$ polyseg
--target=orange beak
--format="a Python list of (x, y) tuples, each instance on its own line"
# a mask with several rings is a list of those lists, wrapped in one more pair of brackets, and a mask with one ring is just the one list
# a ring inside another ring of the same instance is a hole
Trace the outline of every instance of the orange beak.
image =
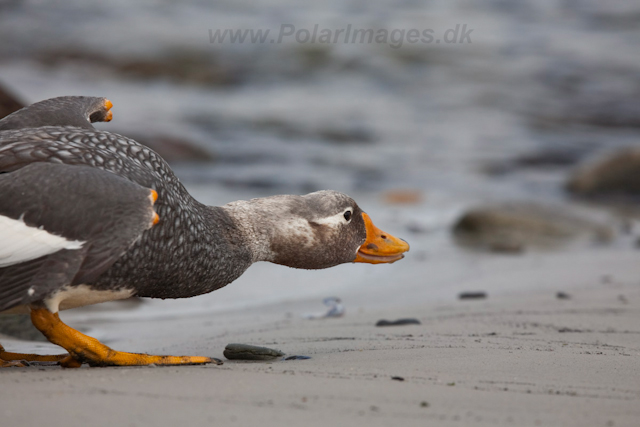
[(392, 263), (403, 258), (403, 254), (410, 249), (408, 243), (389, 234), (384, 232), (376, 227), (372, 222), (369, 216), (365, 212), (362, 215), (365, 224), (367, 236), (365, 241), (358, 250), (354, 262), (377, 264), (384, 263)]

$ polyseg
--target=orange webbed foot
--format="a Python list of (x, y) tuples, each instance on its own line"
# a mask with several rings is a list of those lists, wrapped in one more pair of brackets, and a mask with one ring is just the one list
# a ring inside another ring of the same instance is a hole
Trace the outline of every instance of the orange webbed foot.
[(31, 317), (34, 326), (38, 329), (53, 343), (65, 348), (70, 355), (60, 362), (63, 367), (73, 368), (78, 367), (83, 363), (87, 363), (92, 366), (134, 366), (157, 365), (191, 365), (212, 363), (223, 364), (218, 360), (207, 357), (193, 356), (160, 356), (116, 351), (101, 343), (96, 339), (83, 334), (65, 324), (59, 319), (59, 315), (51, 312), (45, 308), (32, 308)]
[(68, 354), (52, 355), (42, 355), (22, 353), (14, 353), (5, 351), (4, 347), (0, 346), (0, 360), (7, 362), (19, 361), (34, 362), (58, 362), (69, 356)]

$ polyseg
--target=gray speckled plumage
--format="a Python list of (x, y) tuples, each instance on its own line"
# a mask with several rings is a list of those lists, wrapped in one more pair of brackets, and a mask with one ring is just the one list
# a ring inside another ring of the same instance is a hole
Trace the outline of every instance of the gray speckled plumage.
[(64, 96), (40, 101), (13, 113), (0, 120), (0, 131), (48, 126), (56, 126), (67, 125), (79, 128), (94, 129), (91, 123), (108, 120), (107, 118), (109, 109), (105, 106), (108, 101), (106, 98), (74, 96)]
[(160, 218), (160, 223), (148, 231), (110, 268), (91, 285), (94, 289), (103, 290), (133, 288), (139, 296), (166, 298), (188, 297), (212, 291), (236, 279), (250, 266), (251, 258), (247, 248), (238, 244), (240, 237), (232, 221), (222, 208), (204, 206), (191, 197), (163, 159), (150, 149), (122, 136), (106, 132), (68, 127), (41, 127), (41, 128), (7, 131), (0, 133), (0, 172), (11, 172), (34, 162), (63, 163), (69, 165), (86, 165), (111, 172), (158, 192), (158, 199), (154, 207)]
[[(11, 180), (15, 172), (37, 163), (60, 164), (110, 172), (143, 188), (157, 190), (158, 199), (153, 207), (160, 217), (160, 222), (145, 232), (113, 263), (94, 277), (76, 276), (65, 287), (71, 287), (87, 284), (93, 290), (131, 290), (134, 295), (158, 298), (176, 298), (189, 297), (213, 291), (235, 280), (255, 261), (269, 261), (297, 268), (324, 268), (354, 260), (356, 252), (365, 240), (366, 232), (359, 206), (345, 194), (329, 191), (313, 193), (305, 196), (280, 196), (236, 202), (220, 207), (205, 206), (192, 198), (162, 158), (149, 148), (121, 135), (93, 129), (90, 125), (72, 126), (81, 118), (86, 122), (86, 99), (80, 99), (75, 110), (67, 104), (65, 114), (50, 118), (45, 111), (32, 108), (30, 114), (14, 113), (25, 123), (37, 126), (53, 120), (58, 126), (44, 126), (0, 131), (0, 175)], [(80, 223), (93, 214), (92, 210), (79, 208), (69, 215), (71, 223), (77, 218)], [(19, 303), (27, 304), (48, 298), (40, 294), (22, 298)], [(62, 186), (56, 193), (64, 203), (66, 187)], [(353, 220), (347, 221), (343, 216), (345, 209), (352, 210)], [(128, 216), (124, 215), (116, 220), (123, 222), (129, 221)], [(0, 312), (3, 306), (2, 295), (0, 291)], [(4, 309), (10, 305), (4, 300)]]

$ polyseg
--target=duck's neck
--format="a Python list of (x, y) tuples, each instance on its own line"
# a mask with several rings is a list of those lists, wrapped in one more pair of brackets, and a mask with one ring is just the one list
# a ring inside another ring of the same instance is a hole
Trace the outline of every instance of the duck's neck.
[[(310, 252), (305, 256), (313, 242), (313, 231), (309, 229), (308, 221), (301, 216), (291, 215), (291, 210), (299, 209), (300, 196), (275, 196), (267, 198), (233, 202), (222, 207), (206, 206), (193, 200), (185, 202), (190, 207), (179, 209), (168, 209), (162, 206), (157, 207), (162, 223), (151, 229), (105, 274), (100, 277), (106, 287), (113, 288), (115, 282), (124, 288), (133, 287), (138, 296), (161, 298), (183, 298), (211, 292), (233, 282), (254, 262), (267, 261), (299, 268), (312, 268), (321, 256)], [(158, 255), (156, 242), (167, 242), (166, 247)]]
[(229, 203), (221, 208), (234, 221), (242, 240), (251, 253), (253, 262), (267, 261), (296, 268), (325, 268), (323, 257), (327, 255), (321, 248), (316, 247), (318, 242), (317, 230), (312, 227), (309, 220), (308, 206), (301, 196), (291, 195), (281, 195)]
[(230, 217), (238, 231), (240, 242), (243, 245), (251, 252), (252, 262), (267, 261), (274, 262), (274, 253), (272, 249), (272, 244), (275, 237), (279, 234), (277, 224), (274, 220), (274, 214), (266, 209), (260, 199), (253, 199), (248, 201), (236, 201), (223, 206), (220, 209)]

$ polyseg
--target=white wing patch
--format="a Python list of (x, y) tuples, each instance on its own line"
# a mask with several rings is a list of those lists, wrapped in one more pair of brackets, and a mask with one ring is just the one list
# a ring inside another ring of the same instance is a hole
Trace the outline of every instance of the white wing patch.
[(63, 237), (52, 234), (42, 229), (26, 225), (21, 218), (17, 220), (0, 215), (0, 268), (5, 267), (27, 261), (65, 249), (74, 250), (80, 249), (85, 242), (81, 241), (72, 241), (68, 240)]

